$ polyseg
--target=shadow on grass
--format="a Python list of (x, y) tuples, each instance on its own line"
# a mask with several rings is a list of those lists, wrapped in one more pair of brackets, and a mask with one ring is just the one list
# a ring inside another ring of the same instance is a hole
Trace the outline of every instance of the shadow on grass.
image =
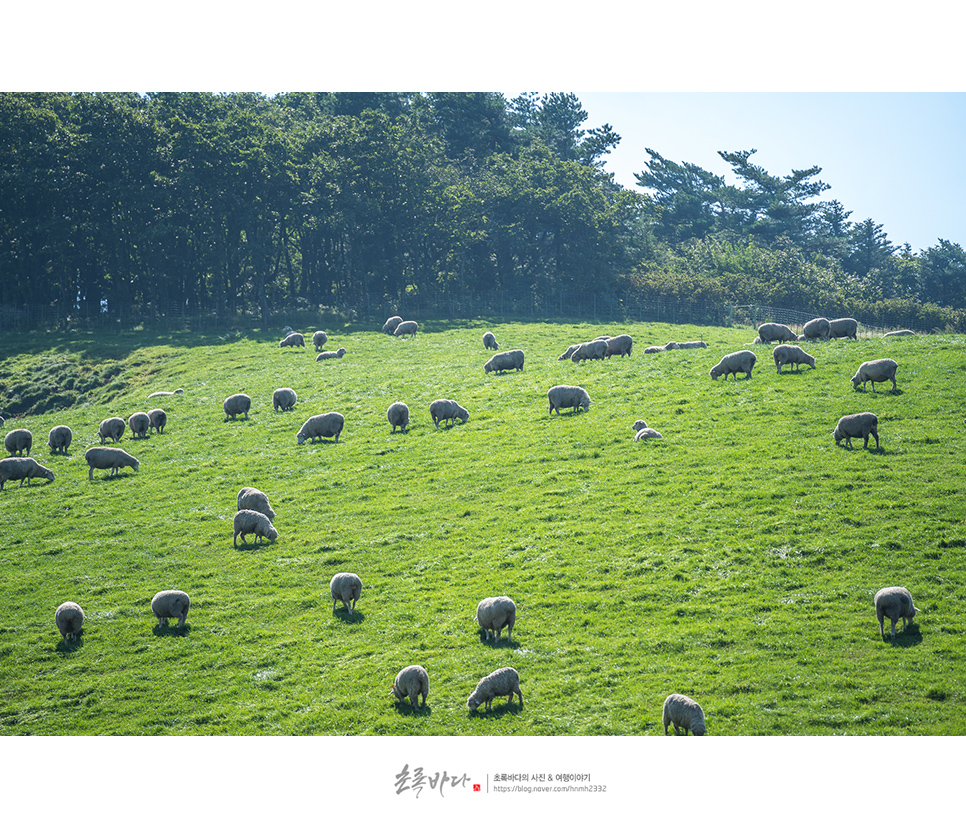
[(885, 637), (885, 642), (891, 643), (894, 648), (908, 648), (922, 644), (922, 636), (917, 624), (912, 623), (908, 627), (897, 633), (894, 639), (887, 633)]
[(507, 713), (517, 713), (522, 712), (523, 707), (515, 697), (512, 703), (508, 702), (493, 705), (491, 710), (487, 711), (482, 705), (475, 710), (471, 710), (469, 717), (479, 719), (495, 719)]
[(162, 637), (184, 637), (189, 635), (191, 630), (191, 624), (186, 622), (184, 626), (176, 626), (156, 624), (153, 629), (154, 636)]
[(482, 629), (479, 629), (478, 634), (481, 643), (490, 648), (497, 649), (518, 649), (520, 644), (516, 641), (506, 638), (502, 638), (498, 640), (494, 639), (489, 640), (486, 638)]
[(357, 624), (361, 623), (365, 620), (365, 616), (357, 610), (351, 611), (349, 609), (342, 607), (344, 608), (338, 608), (332, 613), (335, 617), (346, 623)]
[(62, 638), (57, 645), (55, 650), (61, 654), (71, 654), (79, 650), (83, 645), (83, 629), (75, 640), (68, 641)]
[(428, 704), (423, 706), (413, 707), (408, 698), (405, 698), (401, 701), (396, 700), (393, 706), (396, 712), (401, 715), (408, 715), (416, 717), (422, 716), (427, 717), (431, 716), (432, 710)]

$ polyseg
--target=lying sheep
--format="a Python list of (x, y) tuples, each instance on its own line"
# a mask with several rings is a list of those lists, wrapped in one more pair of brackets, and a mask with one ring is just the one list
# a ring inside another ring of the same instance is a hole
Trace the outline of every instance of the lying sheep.
[(797, 341), (797, 336), (790, 328), (783, 324), (768, 322), (760, 325), (757, 329), (761, 343), (769, 343), (773, 341), (786, 342), (790, 342)]
[(402, 336), (406, 335), (413, 336), (417, 333), (418, 326), (417, 322), (413, 321), (401, 321), (396, 327), (393, 333), (394, 336)]
[(69, 446), (72, 441), (72, 431), (67, 425), (58, 425), (51, 429), (48, 436), (48, 445), (53, 453), (60, 453), (67, 454)]
[(483, 336), (483, 344), (486, 349), (498, 350), (499, 346), (492, 332), (487, 331)]
[(323, 361), (333, 359), (341, 359), (347, 352), (345, 348), (340, 348), (336, 351), (321, 351), (316, 357), (316, 361)]
[(310, 417), (302, 426), (296, 436), (297, 442), (301, 446), (307, 439), (315, 443), (317, 438), (333, 437), (336, 443), (344, 427), (344, 416), (340, 413), (334, 411)]
[(147, 437), (150, 429), (150, 419), (147, 413), (143, 412), (136, 412), (128, 418), (128, 425), (134, 438), (139, 438), (143, 439)]
[(271, 521), (276, 515), (269, 502), (269, 500), (265, 493), (253, 487), (243, 487), (238, 492), (236, 498), (236, 506), (237, 510), (253, 510), (263, 514)]
[(294, 407), (297, 401), (297, 394), (292, 388), (277, 388), (273, 393), (273, 409), (277, 412), (278, 410), (287, 411), (291, 411)]
[(650, 439), (662, 439), (663, 436), (655, 429), (647, 427), (643, 427), (638, 430), (635, 436), (635, 442)]
[(856, 320), (852, 318), (834, 319), (829, 321), (829, 338), (840, 338), (845, 337), (857, 340), (857, 330), (858, 324)]
[(866, 382), (872, 382), (872, 391), (875, 392), (875, 382), (892, 381), (892, 393), (897, 391), (896, 374), (898, 365), (895, 360), (885, 358), (864, 362), (860, 365), (856, 373), (851, 380), (854, 390), (858, 390), (859, 384), (863, 385), (861, 390), (866, 391)]
[(0, 491), (7, 480), (18, 480), (21, 487), (25, 479), (29, 487), (32, 478), (45, 478), (52, 482), (55, 478), (55, 474), (31, 457), (18, 457), (6, 458), (0, 461)]
[(65, 601), (55, 610), (55, 623), (65, 643), (78, 639), (80, 635), (84, 619), (84, 613), (80, 605), (72, 601)]
[(493, 637), (494, 641), (499, 641), (504, 627), (508, 630), (507, 641), (512, 640), (512, 632), (516, 616), (516, 606), (512, 599), (506, 596), (484, 598), (478, 604), (475, 619), (479, 625), (481, 640), (486, 641)]
[(392, 427), (392, 434), (399, 428), (404, 433), (406, 432), (410, 418), (409, 408), (405, 403), (398, 401), (390, 405), (387, 411), (387, 419)]
[(167, 417), (166, 413), (163, 409), (157, 408), (147, 412), (149, 418), (150, 428), (160, 434), (163, 433), (166, 425)]
[(574, 352), (570, 355), (570, 360), (575, 363), (588, 360), (603, 360), (607, 354), (607, 342), (599, 340), (580, 344)]
[(696, 349), (707, 348), (707, 343), (701, 340), (696, 340), (683, 343), (677, 343), (677, 349)]
[(134, 457), (121, 449), (112, 447), (93, 447), (85, 452), (85, 459), (89, 467), (89, 480), (93, 479), (93, 469), (111, 469), (111, 476), (117, 475), (119, 468), (130, 467), (137, 473), (139, 466), (139, 461)]
[(813, 370), (815, 367), (815, 358), (796, 345), (787, 345), (783, 344), (775, 347), (773, 351), (773, 358), (775, 362), (777, 371), (781, 374), (781, 369), (783, 365), (793, 365), (796, 371), (800, 364), (808, 364)]
[(8, 432), (5, 436), (4, 443), (6, 451), (12, 455), (29, 455), (32, 447), (32, 433), (26, 429), (15, 429)]
[(802, 338), (809, 340), (828, 340), (830, 331), (830, 323), (828, 319), (823, 317), (819, 317), (806, 322), (803, 328)]
[(631, 429), (636, 433), (643, 429), (648, 427), (645, 421), (641, 419), (635, 421)]
[(674, 341), (670, 341), (665, 345), (663, 349), (667, 351), (678, 349), (680, 348), (680, 344)]
[(468, 410), (461, 406), (456, 401), (449, 399), (436, 399), (430, 405), (430, 413), (437, 429), (442, 421), (446, 425), (454, 425), (456, 420), (460, 420), (463, 425), (468, 421)]
[(316, 350), (320, 350), (328, 340), (327, 333), (323, 330), (317, 330), (313, 335), (313, 344)]
[(743, 350), (726, 355), (711, 369), (710, 374), (712, 380), (717, 380), (723, 373), (726, 380), (730, 373), (737, 380), (737, 373), (742, 372), (746, 374), (745, 379), (751, 378), (753, 368), (757, 358), (754, 352), (747, 350)]
[(172, 396), (178, 394), (184, 393), (184, 389), (179, 388), (172, 392), (165, 391), (161, 391), (155, 392), (149, 395), (148, 398), (158, 397), (165, 396)]
[(289, 332), (279, 343), (279, 347), (283, 348), (285, 347), (294, 346), (305, 347), (305, 343), (303, 334), (296, 332)]
[(863, 448), (867, 449), (869, 436), (873, 436), (876, 442), (876, 448), (880, 448), (877, 427), (877, 416), (870, 411), (841, 417), (833, 431), (833, 435), (836, 445), (840, 445), (842, 440), (846, 440), (846, 448), (853, 449), (851, 439), (861, 437), (865, 440)]
[(400, 316), (391, 316), (382, 327), (382, 332), (388, 335), (394, 335), (396, 328), (403, 320)]
[(678, 735), (679, 729), (683, 729), (686, 736), (689, 730), (696, 736), (703, 736), (706, 732), (705, 718), (702, 708), (697, 702), (685, 695), (676, 693), (668, 696), (663, 704), (662, 719), (666, 736), (669, 727), (673, 722), (675, 735)]
[(229, 419), (234, 420), (237, 415), (242, 414), (248, 419), (248, 414), (251, 407), (251, 399), (247, 394), (241, 393), (237, 393), (226, 398), (223, 405), (224, 411), (226, 415), (225, 420), (226, 423)]
[(577, 413), (582, 407), (585, 412), (589, 411), (592, 403), (588, 393), (582, 386), (558, 385), (550, 388), (547, 393), (549, 406), (548, 414), (552, 415), (555, 410), (559, 416), (561, 408), (571, 408), (573, 413)]
[(608, 358), (613, 355), (624, 356), (630, 356), (633, 348), (633, 338), (629, 335), (623, 334), (618, 336), (610, 338), (606, 340), (606, 357)]
[(487, 711), (491, 709), (492, 700), (497, 697), (509, 696), (507, 704), (512, 703), (514, 694), (518, 695), (521, 708), (523, 707), (523, 699), (518, 672), (513, 667), (504, 667), (493, 672), (481, 679), (473, 692), (468, 698), (467, 705), (470, 711), (475, 711), (480, 704), (484, 704)]
[(511, 370), (522, 370), (525, 358), (524, 351), (516, 349), (495, 354), (490, 360), (485, 363), (484, 368), (485, 373), (494, 372), (500, 373)]
[(892, 623), (890, 638), (894, 639), (896, 635), (896, 626), (899, 619), (903, 620), (903, 631), (907, 630), (918, 610), (915, 606), (910, 593), (906, 588), (899, 586), (892, 586), (880, 590), (875, 594), (874, 601), (876, 615), (880, 628), (880, 637), (885, 640), (883, 620), (887, 617)]
[(355, 573), (342, 572), (333, 576), (330, 582), (330, 591), (333, 601), (333, 615), (338, 603), (342, 602), (347, 613), (353, 613), (356, 605), (361, 596), (362, 584), (361, 579)]
[(644, 349), (644, 354), (651, 354), (659, 352), (664, 352), (666, 348), (663, 346), (652, 345)]
[(429, 691), (429, 679), (428, 674), (422, 666), (416, 665), (411, 665), (402, 669), (397, 675), (391, 689), (391, 694), (395, 696), (399, 703), (408, 697), (413, 709), (417, 709), (417, 703), (421, 695), (421, 707), (425, 707)]
[(261, 512), (249, 509), (240, 509), (233, 516), (233, 546), (237, 548), (237, 540), (240, 535), (244, 544), (247, 544), (246, 535), (253, 535), (256, 544), (260, 543), (263, 538), (267, 538), (270, 542), (274, 542), (278, 537), (278, 533), (267, 516)]
[(175, 588), (158, 592), (153, 598), (151, 604), (152, 613), (158, 618), (159, 625), (167, 627), (169, 618), (178, 618), (178, 627), (184, 627), (190, 606), (190, 599), (188, 594)]
[(112, 441), (119, 441), (125, 430), (126, 424), (122, 417), (111, 417), (102, 421), (99, 426), (98, 432), (101, 442)]
[(882, 338), (892, 337), (911, 336), (916, 335), (914, 331), (907, 329), (902, 329), (904, 330), (891, 331), (884, 334)]

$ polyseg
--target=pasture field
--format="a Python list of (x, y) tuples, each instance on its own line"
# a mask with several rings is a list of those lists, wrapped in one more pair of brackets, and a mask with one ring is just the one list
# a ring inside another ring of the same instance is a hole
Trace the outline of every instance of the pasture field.
[[(753, 330), (646, 324), (486, 322), (427, 322), (413, 339), (393, 339), (373, 328), (332, 327), (326, 349), (348, 348), (344, 359), (315, 363), (313, 348), (278, 348), (281, 333), (73, 335), (41, 334), (3, 343), (0, 393), (54, 379), (65, 391), (86, 383), (75, 405), (5, 422), (34, 432), (33, 456), (56, 473), (55, 482), (7, 483), (0, 495), (0, 733), (7, 735), (662, 735), (661, 706), (667, 693), (686, 692), (703, 704), (712, 735), (958, 735), (966, 732), (966, 425), (966, 335), (949, 334), (808, 344), (818, 366), (777, 374), (768, 345), (753, 346), (759, 360), (751, 380), (710, 380), (709, 367), (753, 338)], [(169, 414), (165, 433), (136, 441), (127, 430), (119, 445), (140, 459), (140, 471), (89, 477), (84, 458), (101, 420), (158, 406)], [(276, 543), (231, 545), (236, 492), (249, 484), (267, 492), (276, 513)], [(465, 701), (481, 676), (508, 664), (519, 670), (525, 703), (470, 715)], [(909, 632), (881, 641), (872, 602), (876, 589), (893, 584), (908, 586), (921, 612)], [(512, 642), (481, 643), (473, 619), (479, 599), (504, 593), (519, 606)], [(830, 434), (839, 416), (869, 410), (879, 415), (881, 451), (836, 447)], [(621, 333), (634, 335), (633, 356), (578, 364), (556, 358), (574, 342)], [(428, 668), (432, 685), (426, 709), (397, 706), (388, 691), (398, 670), (415, 662)], [(853, 392), (850, 378), (861, 361), (885, 356), (897, 359), (899, 391)], [(192, 595), (188, 626), (161, 628), (149, 610), (151, 597), (167, 587)], [(294, 437), (305, 418), (331, 409), (346, 415), (341, 441), (298, 445)], [(484, 330), (492, 328), (502, 348), (526, 350), (524, 371), (484, 375)], [(333, 612), (327, 583), (339, 571), (358, 572), (365, 586), (355, 615)], [(548, 415), (546, 390), (559, 383), (583, 385), (594, 402), (588, 413)], [(87, 618), (80, 643), (65, 646), (53, 623), (54, 608), (68, 598), (82, 604)], [(467, 424), (435, 429), (427, 407), (439, 397), (455, 398), (471, 412)], [(225, 422), (221, 402), (241, 390), (254, 399), (250, 418)], [(67, 456), (51, 454), (46, 433), (60, 422), (71, 426), (75, 438)], [(395, 399), (410, 405), (409, 433), (391, 433), (385, 411)], [(644, 346), (703, 338), (709, 348), (644, 355)], [(293, 387), (299, 396), (294, 412), (273, 412), (271, 398), (276, 387)], [(663, 434), (663, 440), (635, 443), (631, 426), (639, 417)], [(148, 400), (150, 392), (178, 388), (182, 395)], [(293, 321), (309, 338), (316, 325)]]

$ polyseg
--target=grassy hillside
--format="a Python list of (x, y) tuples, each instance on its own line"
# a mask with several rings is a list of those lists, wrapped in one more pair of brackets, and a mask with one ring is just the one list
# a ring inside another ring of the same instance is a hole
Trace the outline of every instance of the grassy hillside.
[[(40, 336), (4, 348), (0, 401), (8, 429), (25, 426), (34, 433), (33, 456), (56, 473), (55, 482), (8, 483), (0, 495), (4, 530), (0, 547), (0, 732), (7, 734), (165, 734), (572, 735), (661, 733), (661, 703), (674, 690), (701, 701), (712, 734), (961, 734), (965, 732), (966, 464), (963, 389), (966, 337), (951, 335), (810, 344), (818, 368), (776, 374), (769, 346), (754, 346), (759, 358), (752, 380), (710, 381), (710, 365), (752, 338), (752, 331), (652, 324), (429, 323), (410, 341), (360, 329), (332, 330), (327, 348), (348, 348), (343, 360), (316, 363), (312, 349), (279, 349), (277, 333), (61, 338)], [(140, 471), (89, 480), (83, 456), (101, 420), (159, 405), (169, 413), (166, 433), (119, 444), (140, 459)], [(266, 491), (276, 512), (277, 543), (232, 547), (235, 494), (248, 484)], [(84, 382), (71, 407), (12, 419), (11, 389), (43, 407), (41, 367), (73, 367)], [(526, 704), (470, 716), (465, 701), (481, 676), (506, 664), (519, 670)], [(878, 587), (908, 586), (922, 614), (894, 643), (880, 640), (871, 600)], [(513, 641), (482, 644), (472, 618), (480, 598), (505, 593), (519, 606)], [(633, 334), (633, 357), (576, 365), (556, 358), (569, 344), (599, 335)], [(879, 415), (881, 452), (836, 447), (830, 433), (840, 415), (866, 410)], [(427, 667), (432, 685), (427, 709), (397, 708), (388, 692), (397, 670), (413, 662)], [(882, 356), (899, 361), (899, 391), (853, 392), (849, 380), (861, 361)], [(187, 628), (160, 628), (149, 612), (153, 593), (174, 586), (192, 595)], [(296, 445), (295, 434), (306, 417), (333, 409), (346, 415), (341, 442)], [(502, 347), (527, 351), (523, 372), (484, 375), (483, 330), (493, 329)], [(327, 582), (338, 571), (358, 572), (365, 584), (356, 615), (333, 614)], [(581, 384), (594, 400), (589, 413), (548, 416), (546, 390), (557, 383)], [(88, 615), (80, 645), (64, 646), (52, 620), (56, 605), (70, 598)], [(428, 414), (430, 401), (455, 398), (471, 412), (468, 424), (436, 430)], [(223, 422), (222, 400), (242, 390), (255, 401), (248, 420)], [(395, 399), (408, 403), (413, 417), (408, 434), (391, 434), (385, 411)], [(75, 432), (68, 456), (50, 454), (46, 433), (61, 422)], [(644, 355), (645, 345), (701, 338), (709, 349)], [(272, 391), (287, 385), (299, 393), (294, 413), (273, 412)], [(631, 425), (642, 417), (664, 440), (634, 443)], [(184, 395), (148, 400), (150, 392), (178, 388)]]

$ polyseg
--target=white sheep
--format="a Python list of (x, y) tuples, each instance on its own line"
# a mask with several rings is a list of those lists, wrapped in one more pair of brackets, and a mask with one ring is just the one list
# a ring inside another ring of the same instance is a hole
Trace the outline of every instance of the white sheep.
[(8, 432), (5, 436), (4, 443), (6, 451), (12, 455), (29, 455), (32, 447), (32, 433), (27, 429), (15, 429)]
[(637, 419), (631, 429), (636, 433), (643, 429), (648, 427), (645, 421), (641, 419)]
[(677, 343), (677, 349), (698, 349), (707, 348), (707, 343), (701, 340), (692, 341), (681, 343)]
[(846, 440), (846, 448), (852, 449), (851, 438), (864, 437), (864, 448), (868, 449), (868, 440), (870, 435), (875, 438), (877, 448), (879, 448), (879, 439), (877, 429), (877, 416), (870, 411), (841, 417), (833, 431), (833, 435), (836, 445), (840, 445), (842, 440)]
[(903, 632), (907, 630), (915, 615), (920, 610), (915, 607), (911, 594), (906, 588), (899, 586), (892, 586), (880, 590), (875, 594), (874, 601), (876, 615), (880, 628), (880, 637), (885, 640), (883, 620), (887, 617), (891, 622), (891, 638), (895, 639), (897, 622), (902, 618), (903, 624)]
[(511, 704), (515, 693), (519, 698), (520, 707), (523, 708), (523, 699), (518, 671), (511, 667), (504, 667), (493, 672), (481, 679), (467, 701), (467, 707), (474, 712), (480, 704), (484, 704), (487, 711), (491, 709), (492, 700), (497, 697), (509, 696), (507, 704)]
[(592, 403), (588, 393), (582, 386), (558, 385), (550, 388), (547, 393), (549, 406), (548, 414), (552, 415), (555, 410), (559, 416), (561, 408), (571, 408), (573, 413), (577, 413), (582, 407), (585, 412), (589, 411)]
[(267, 495), (263, 492), (253, 487), (243, 487), (238, 492), (236, 498), (236, 506), (237, 510), (254, 510), (263, 514), (271, 521), (276, 515), (269, 502)]
[(303, 424), (296, 436), (297, 443), (301, 445), (308, 439), (314, 443), (318, 438), (333, 437), (336, 443), (344, 427), (344, 416), (340, 413), (334, 411), (312, 416)]
[(167, 416), (165, 411), (160, 408), (155, 408), (147, 412), (149, 418), (150, 428), (160, 434), (163, 433), (166, 426)]
[(664, 352), (666, 350), (665, 346), (652, 345), (644, 349), (644, 354), (652, 354), (660, 352)]
[(608, 358), (613, 355), (624, 356), (630, 356), (633, 348), (633, 338), (629, 335), (623, 334), (618, 336), (607, 339), (606, 342), (607, 347), (606, 352), (606, 357)]
[(639, 429), (635, 435), (635, 442), (650, 439), (662, 439), (663, 436), (657, 430), (645, 426)]
[(328, 340), (327, 333), (323, 330), (317, 330), (313, 335), (313, 344), (316, 350), (320, 350)]
[(875, 392), (875, 382), (892, 381), (892, 393), (897, 391), (896, 376), (898, 364), (895, 360), (886, 358), (862, 362), (851, 380), (855, 391), (861, 383), (864, 392), (867, 382), (872, 382), (872, 391)]
[(493, 333), (488, 331), (483, 334), (483, 344), (486, 349), (498, 350), (499, 346)]
[(418, 328), (417, 322), (413, 321), (401, 321), (396, 327), (393, 333), (394, 336), (405, 336), (403, 335), (415, 336)]
[(126, 422), (121, 418), (116, 416), (108, 418), (100, 422), (98, 433), (102, 443), (108, 440), (115, 441), (119, 441), (123, 434), (126, 428)]
[(332, 359), (341, 359), (346, 354), (347, 350), (343, 347), (335, 351), (322, 351), (317, 354), (316, 361), (324, 361)]
[(404, 320), (399, 316), (393, 316), (388, 318), (382, 328), (382, 332), (388, 335), (393, 335), (397, 326)]
[(45, 478), (49, 481), (53, 481), (55, 477), (54, 473), (31, 457), (21, 457), (17, 456), (0, 460), (0, 491), (7, 480), (18, 480), (21, 487), (25, 479), (29, 487), (31, 478)]
[(297, 394), (293, 389), (285, 387), (276, 389), (273, 393), (273, 409), (277, 412), (278, 410), (287, 411), (292, 411), (297, 401)]
[(797, 341), (797, 336), (787, 325), (771, 322), (760, 325), (757, 329), (761, 343), (769, 343), (773, 341), (786, 342)]
[(402, 702), (408, 697), (413, 709), (417, 709), (417, 703), (421, 695), (421, 707), (425, 707), (429, 691), (429, 678), (426, 669), (419, 665), (410, 665), (399, 671), (392, 686), (390, 693), (395, 696), (398, 702)]
[(237, 393), (226, 398), (223, 404), (223, 408), (226, 415), (225, 422), (235, 419), (237, 415), (242, 414), (248, 419), (248, 414), (251, 407), (251, 398), (247, 394), (241, 393)]
[(80, 605), (72, 601), (65, 601), (55, 610), (55, 623), (65, 643), (78, 639), (80, 635), (84, 619), (84, 613)]
[(346, 612), (353, 613), (356, 605), (361, 596), (362, 584), (360, 577), (354, 573), (343, 572), (335, 574), (330, 581), (330, 592), (333, 602), (333, 614), (339, 602), (343, 603)]
[(834, 319), (829, 321), (829, 338), (838, 338), (845, 337), (857, 340), (857, 334), (858, 322), (852, 318)]
[(278, 537), (278, 533), (267, 516), (261, 512), (249, 509), (240, 509), (234, 514), (233, 521), (233, 546), (237, 548), (237, 540), (240, 535), (244, 544), (247, 544), (246, 535), (253, 535), (257, 545), (263, 538), (267, 538), (270, 542), (274, 542)]
[(387, 419), (392, 427), (392, 433), (399, 429), (404, 433), (406, 432), (410, 418), (409, 408), (405, 403), (398, 401), (391, 404), (387, 411)]
[(717, 380), (723, 373), (726, 380), (729, 374), (737, 378), (737, 373), (742, 372), (746, 374), (745, 379), (751, 378), (753, 368), (757, 358), (754, 352), (747, 350), (741, 350), (724, 356), (710, 371), (711, 380)]
[(808, 364), (813, 370), (815, 367), (815, 358), (796, 345), (790, 345), (782, 344), (775, 347), (773, 351), (773, 358), (775, 362), (777, 371), (781, 374), (781, 369), (783, 365), (794, 365), (796, 371), (800, 364)]
[(462, 424), (467, 423), (469, 414), (468, 410), (458, 404), (455, 400), (447, 399), (436, 399), (430, 405), (430, 414), (437, 429), (442, 421), (446, 425), (454, 425), (456, 420), (460, 420)]
[(701, 707), (696, 701), (682, 694), (675, 693), (670, 695), (665, 699), (662, 712), (662, 720), (664, 727), (665, 735), (667, 735), (669, 726), (673, 723), (675, 735), (678, 735), (679, 729), (683, 729), (686, 736), (689, 730), (696, 736), (703, 736), (706, 732), (705, 716)]
[(485, 363), (484, 368), (485, 373), (494, 372), (500, 373), (511, 370), (522, 370), (525, 358), (524, 351), (519, 349), (515, 349), (495, 354), (490, 360)]
[(93, 447), (85, 452), (85, 459), (89, 467), (89, 480), (93, 479), (93, 469), (111, 469), (111, 476), (115, 476), (122, 467), (130, 467), (137, 473), (139, 466), (139, 462), (136, 458), (119, 448), (109, 447)]
[(907, 329), (901, 329), (903, 330), (891, 331), (883, 334), (882, 338), (892, 337), (911, 336), (916, 335), (914, 331)]
[(184, 393), (184, 388), (178, 388), (174, 392), (162, 391), (155, 392), (149, 395), (148, 398), (167, 396), (171, 396), (179, 394)]
[(304, 335), (298, 332), (289, 332), (279, 343), (279, 347), (299, 346), (304, 348), (305, 346)]
[(190, 606), (190, 598), (188, 593), (175, 589), (160, 591), (152, 598), (151, 605), (152, 612), (158, 619), (159, 625), (167, 627), (169, 618), (178, 618), (178, 627), (184, 627)]
[(806, 322), (803, 328), (803, 332), (801, 338), (808, 340), (821, 340), (825, 341), (829, 339), (830, 327), (830, 322), (827, 318), (819, 317)]
[(597, 340), (579, 344), (577, 348), (570, 356), (570, 360), (575, 363), (588, 360), (603, 360), (607, 354), (607, 341)]
[(60, 453), (67, 454), (69, 446), (72, 441), (72, 431), (67, 425), (58, 425), (51, 429), (48, 436), (48, 445), (53, 453)]
[(516, 614), (516, 606), (513, 600), (506, 596), (484, 598), (478, 604), (475, 619), (479, 626), (481, 640), (487, 641), (492, 637), (495, 641), (499, 641), (504, 627), (508, 629), (507, 640), (512, 640), (512, 631), (515, 624)]
[(678, 349), (680, 349), (680, 345), (675, 341), (670, 341), (664, 346), (664, 350), (667, 351)]
[(570, 359), (574, 352), (579, 348), (581, 343), (570, 345), (559, 357), (558, 355), (558, 360), (565, 360)]
[(150, 430), (150, 419), (147, 413), (143, 412), (134, 412), (128, 419), (128, 425), (134, 438), (146, 438)]

